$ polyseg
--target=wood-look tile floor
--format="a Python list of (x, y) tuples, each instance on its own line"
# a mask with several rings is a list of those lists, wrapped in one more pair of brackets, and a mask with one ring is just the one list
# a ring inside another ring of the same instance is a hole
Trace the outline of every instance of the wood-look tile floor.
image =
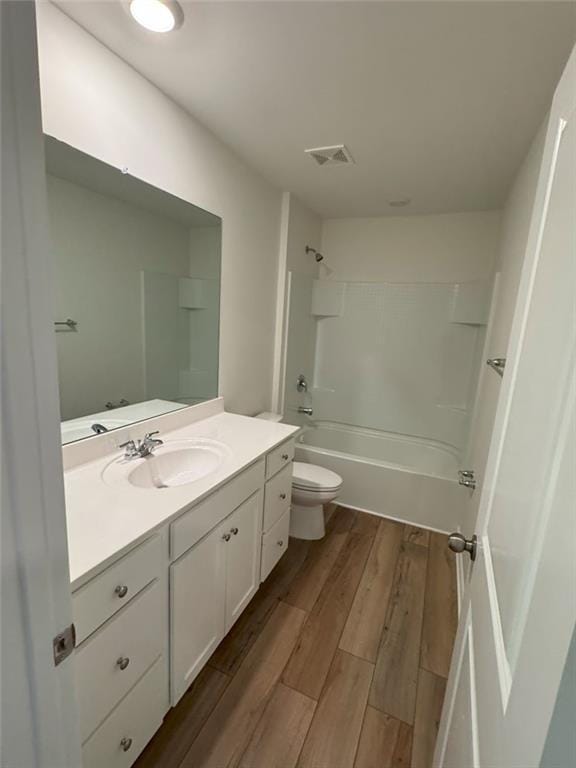
[(292, 540), (287, 552), (208, 663), (137, 761), (137, 768), (407, 768), (430, 768), (457, 623), (455, 566), (445, 536), (340, 507), (329, 509), (326, 538), (315, 542)]

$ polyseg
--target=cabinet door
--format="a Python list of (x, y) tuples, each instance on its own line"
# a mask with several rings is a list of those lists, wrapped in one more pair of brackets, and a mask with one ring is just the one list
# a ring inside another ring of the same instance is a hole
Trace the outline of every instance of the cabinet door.
[(257, 590), (259, 583), (263, 496), (260, 490), (237, 508), (224, 522), (220, 529), (222, 536), (230, 536), (226, 544), (226, 632), (233, 625)]
[(176, 703), (194, 680), (225, 634), (225, 559), (227, 547), (222, 538), (222, 529), (218, 527), (204, 538), (170, 567), (171, 589), (171, 648), (172, 704)]

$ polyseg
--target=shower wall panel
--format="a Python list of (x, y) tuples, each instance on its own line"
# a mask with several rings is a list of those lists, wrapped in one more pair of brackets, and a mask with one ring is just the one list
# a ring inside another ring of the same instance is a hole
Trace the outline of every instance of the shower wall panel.
[[(474, 377), (483, 339), (483, 319), (476, 310), (473, 322), (455, 322), (462, 314), (456, 304), (463, 296), (463, 286), (452, 283), (398, 283), (334, 282), (335, 304), (339, 309), (337, 315), (316, 315), (317, 327), (314, 378), (314, 415), (316, 419), (426, 438), (462, 448), (465, 438), (469, 411), (474, 391)], [(326, 289), (327, 282), (323, 282), (323, 305), (327, 304)], [(467, 285), (464, 295), (476, 286)]]

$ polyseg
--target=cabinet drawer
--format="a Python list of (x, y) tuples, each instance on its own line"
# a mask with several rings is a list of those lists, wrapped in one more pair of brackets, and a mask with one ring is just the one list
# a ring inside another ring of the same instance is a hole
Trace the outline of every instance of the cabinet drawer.
[(288, 547), (289, 539), (290, 509), (288, 509), (269, 531), (263, 535), (262, 540), (261, 572), (260, 576), (262, 582), (265, 580)]
[(134, 762), (145, 746), (160, 726), (164, 715), (168, 708), (168, 694), (164, 659), (160, 658), (83, 746), (82, 755), (84, 768), (129, 768)]
[(290, 507), (292, 480), (292, 464), (291, 462), (266, 483), (265, 490), (264, 519), (263, 528), (264, 532), (268, 531), (271, 527), (282, 515)]
[(295, 442), (293, 439), (285, 442), (269, 453), (266, 458), (266, 479), (269, 479), (285, 466), (285, 465), (293, 460), (295, 448)]
[(77, 642), (79, 644), (109, 618), (123, 607), (139, 592), (160, 574), (162, 562), (162, 549), (163, 541), (160, 536), (155, 536), (139, 546), (78, 590), (72, 594), (73, 613)]
[(74, 658), (76, 676), (82, 741), (86, 740), (143, 674), (162, 653), (166, 629), (167, 611), (166, 580), (154, 582), (122, 611), (113, 618), (78, 649)]
[(234, 510), (245, 500), (262, 487), (264, 480), (264, 461), (260, 461), (243, 472), (179, 518), (170, 527), (170, 553), (172, 561), (177, 559)]

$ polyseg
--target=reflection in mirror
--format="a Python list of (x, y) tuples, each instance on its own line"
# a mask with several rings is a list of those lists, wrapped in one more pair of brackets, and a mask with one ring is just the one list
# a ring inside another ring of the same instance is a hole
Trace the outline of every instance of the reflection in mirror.
[(46, 137), (47, 188), (54, 260), (54, 325), (57, 341), (63, 444), (216, 397), (218, 390), (218, 364), (221, 219), (52, 138)]

